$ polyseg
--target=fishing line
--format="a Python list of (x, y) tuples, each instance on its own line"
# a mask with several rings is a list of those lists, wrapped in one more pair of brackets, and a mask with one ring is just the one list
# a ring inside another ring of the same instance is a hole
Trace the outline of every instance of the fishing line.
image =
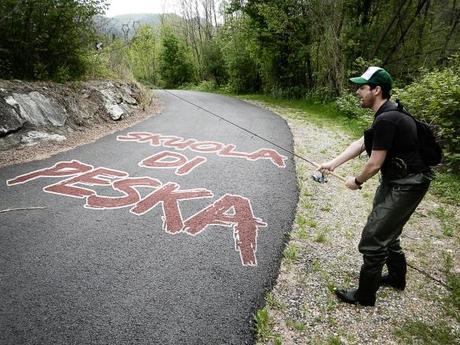
[[(291, 155), (296, 157), (318, 168), (321, 166), (317, 163), (297, 154), (288, 149), (287, 149), (280, 145), (262, 136), (229, 120), (207, 109), (173, 93), (167, 90), (161, 90), (176, 97), (181, 100), (198, 108), (236, 127), (264, 141), (269, 143), (274, 146), (290, 154)], [(332, 172), (331, 175), (336, 177), (343, 181), (346, 181), (343, 177)]]
[[(174, 96), (179, 99), (204, 111), (250, 134), (264, 141), (269, 143), (274, 146), (316, 167), (319, 167), (319, 164), (295, 153), (290, 150), (285, 148), (262, 136), (227, 119), (205, 108), (190, 101), (171, 92), (167, 90), (162, 90), (162, 91)], [(452, 287), (451, 287), (442, 281), (434, 277), (425, 271), (407, 262), (407, 266), (424, 275), (428, 278), (444, 287), (449, 290), (452, 290)], [(345, 180), (342, 176), (332, 173), (332, 175), (338, 178), (343, 181)]]

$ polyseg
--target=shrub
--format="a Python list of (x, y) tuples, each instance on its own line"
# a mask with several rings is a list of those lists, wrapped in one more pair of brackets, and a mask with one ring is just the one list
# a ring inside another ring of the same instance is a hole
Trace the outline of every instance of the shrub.
[(366, 127), (370, 125), (372, 121), (373, 117), (372, 113), (369, 109), (365, 109), (360, 106), (357, 97), (354, 95), (349, 93), (343, 95), (336, 99), (336, 105), (340, 113), (341, 113), (348, 118), (357, 120), (363, 126), (361, 127)]
[(458, 173), (460, 165), (460, 138), (458, 135), (460, 128), (460, 57), (458, 56), (451, 60), (451, 65), (441, 70), (436, 70), (426, 73), (418, 80), (407, 86), (402, 90), (395, 90), (394, 97), (399, 99), (414, 116), (437, 126), (439, 135), (443, 144), (444, 150), (444, 162), (450, 170)]

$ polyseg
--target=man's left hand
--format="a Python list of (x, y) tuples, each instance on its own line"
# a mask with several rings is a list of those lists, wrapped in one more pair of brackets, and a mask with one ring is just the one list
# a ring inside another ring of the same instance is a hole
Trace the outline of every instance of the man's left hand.
[(355, 182), (355, 177), (353, 176), (347, 176), (345, 183), (346, 187), (352, 190), (358, 190), (359, 188), (359, 187)]

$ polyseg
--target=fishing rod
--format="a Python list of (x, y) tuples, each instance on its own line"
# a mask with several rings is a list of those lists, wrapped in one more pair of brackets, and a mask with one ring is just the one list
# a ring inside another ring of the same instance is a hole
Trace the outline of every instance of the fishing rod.
[[(196, 107), (220, 119), (262, 140), (267, 142), (276, 147), (312, 165), (318, 169), (322, 166), (319, 164), (305, 157), (301, 156), (266, 138), (261, 136), (256, 133), (233, 122), (207, 109), (173, 93), (167, 90), (161, 90), (167, 93), (174, 96), (179, 99)], [(328, 181), (327, 180), (323, 172), (321, 176), (317, 175), (312, 175), (313, 180), (320, 183), (324, 183)], [(329, 174), (344, 182), (347, 180), (344, 177), (331, 171), (327, 174)]]
[[(285, 148), (280, 145), (275, 143), (268, 139), (257, 134), (213, 112), (183, 98), (167, 90), (161, 90), (174, 96), (179, 99), (196, 107), (226, 122), (256, 137), (271, 144), (276, 147), (316, 167), (316, 168), (320, 168), (319, 164), (309, 159), (299, 155)], [(425, 271), (409, 263), (407, 265), (411, 268), (420, 273), (449, 290), (453, 288), (442, 281), (434, 277)], [(327, 182), (323, 173), (322, 176), (312, 176), (315, 181), (321, 183)], [(346, 181), (345, 178), (333, 172), (330, 172), (331, 175), (335, 177), (344, 182)], [(359, 186), (359, 190), (363, 187)]]

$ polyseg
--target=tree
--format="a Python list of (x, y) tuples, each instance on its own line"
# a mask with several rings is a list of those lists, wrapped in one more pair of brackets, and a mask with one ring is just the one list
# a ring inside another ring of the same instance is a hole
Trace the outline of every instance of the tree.
[(163, 28), (161, 41), (162, 49), (160, 53), (160, 72), (161, 78), (166, 88), (174, 88), (188, 82), (192, 81), (193, 77), (193, 65), (192, 65), (189, 53), (184, 45), (179, 40), (177, 36), (168, 28)]
[(156, 40), (155, 34), (152, 27), (147, 25), (143, 25), (138, 28), (131, 42), (129, 50), (129, 57), (131, 64), (134, 77), (138, 80), (145, 81), (155, 84), (159, 82), (158, 71)]
[(66, 80), (80, 77), (85, 71), (85, 54), (96, 45), (95, 32), (92, 24), (93, 16), (104, 13), (105, 7), (105, 0), (2, 0), (0, 4), (0, 30), (2, 34), (0, 40), (0, 78), (43, 79), (49, 79)]

